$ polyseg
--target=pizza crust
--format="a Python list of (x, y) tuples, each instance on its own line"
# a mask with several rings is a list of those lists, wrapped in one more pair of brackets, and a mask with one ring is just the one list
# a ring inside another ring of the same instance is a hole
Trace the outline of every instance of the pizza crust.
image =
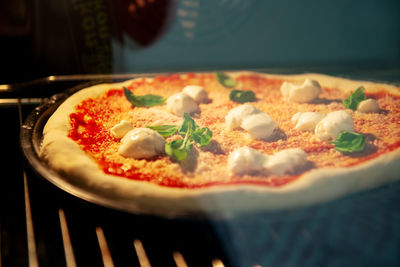
[[(321, 74), (313, 73), (307, 73), (291, 75), (268, 74), (264, 74), (256, 73), (259, 75), (266, 77), (275, 78), (286, 79), (294, 81), (302, 82), (306, 79), (310, 79), (318, 81), (320, 85), (324, 87), (337, 88), (345, 93), (349, 93), (355, 91), (359, 87), (363, 85), (367, 92), (375, 93), (373, 92), (387, 91), (387, 92), (400, 97), (400, 91), (399, 87), (393, 85), (380, 83), (370, 82), (372, 81), (353, 80)], [(239, 71), (237, 72), (231, 73), (232, 77), (237, 77), (243, 75), (249, 75), (254, 74), (254, 72), (246, 71)]]
[[(251, 185), (234, 185), (192, 189), (170, 188), (149, 183), (126, 179), (106, 174), (99, 170), (96, 163), (81, 150), (79, 146), (67, 136), (70, 130), (69, 115), (74, 111), (74, 107), (84, 99), (100, 95), (111, 88), (119, 88), (132, 82), (131, 80), (118, 84), (106, 84), (96, 85), (82, 90), (73, 95), (60, 105), (48, 121), (43, 132), (43, 140), (39, 155), (53, 169), (66, 179), (73, 185), (101, 196), (119, 204), (120, 208), (131, 211), (136, 210), (160, 214), (189, 213), (197, 213), (246, 212), (276, 210), (298, 207), (328, 201), (349, 194), (370, 189), (400, 179), (400, 148), (354, 167), (337, 169), (328, 168), (311, 170), (303, 175), (299, 179), (284, 186), (273, 188)], [(318, 74), (284, 75), (272, 75), (256, 73), (265, 77), (289, 79), (295, 81), (301, 81), (308, 78), (317, 80), (322, 86), (338, 88), (344, 92), (354, 91), (358, 87), (363, 85), (367, 92), (376, 92), (384, 90), (396, 95), (400, 95), (399, 88), (390, 85), (361, 81), (355, 81)], [(235, 77), (245, 74), (256, 74), (252, 72), (232, 72), (228, 75)]]

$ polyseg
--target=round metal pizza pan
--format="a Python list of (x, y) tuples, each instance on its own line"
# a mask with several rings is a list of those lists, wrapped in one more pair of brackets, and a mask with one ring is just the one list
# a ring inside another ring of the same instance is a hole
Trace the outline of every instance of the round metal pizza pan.
[(162, 210), (155, 207), (150, 210), (143, 208), (136, 204), (131, 202), (127, 202), (117, 198), (112, 198), (101, 193), (93, 190), (88, 186), (84, 186), (72, 183), (68, 178), (51, 169), (49, 165), (39, 157), (39, 153), (42, 140), (42, 135), (43, 129), (48, 119), (65, 100), (74, 93), (89, 86), (102, 83), (99, 81), (84, 84), (71, 88), (61, 93), (55, 95), (48, 99), (41, 105), (35, 108), (28, 116), (21, 127), (20, 138), (20, 144), (24, 155), (29, 164), (36, 173), (50, 182), (59, 188), (79, 198), (95, 204), (123, 211), (139, 214), (144, 214), (159, 215), (168, 217), (187, 216), (188, 214), (181, 213), (174, 211)]

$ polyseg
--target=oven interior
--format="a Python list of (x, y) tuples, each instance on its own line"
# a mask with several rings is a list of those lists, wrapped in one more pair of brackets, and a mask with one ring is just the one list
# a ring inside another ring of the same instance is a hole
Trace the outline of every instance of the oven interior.
[(19, 134), (27, 116), (49, 97), (77, 85), (113, 75), (113, 79), (129, 78), (131, 74), (180, 71), (253, 69), (271, 73), (292, 73), (317, 72), (349, 78), (386, 82), (400, 85), (400, 66), (399, 1), (351, 1), (339, 1), (331, 2), (311, 0), (301, 4), (297, 1), (242, 1), (154, 0), (82, 1), (18, 0), (10, 4), (0, 0), (0, 46), (2, 62), (0, 69), (1, 166), (0, 185), (0, 266), (106, 266), (213, 266), (400, 266), (400, 182), (394, 183), (327, 203), (299, 209), (220, 218), (167, 218), (158, 216), (133, 214), (93, 204), (66, 193), (38, 175), (29, 165), (21, 152)]

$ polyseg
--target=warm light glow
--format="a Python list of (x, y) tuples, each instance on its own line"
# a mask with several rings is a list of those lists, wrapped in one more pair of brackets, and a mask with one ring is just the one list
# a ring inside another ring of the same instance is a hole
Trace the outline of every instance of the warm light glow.
[(136, 239), (134, 242), (133, 242), (136, 253), (141, 267), (151, 267), (151, 265), (144, 248), (142, 243), (141, 241)]
[(135, 4), (131, 3), (128, 7), (128, 11), (132, 13), (135, 12), (136, 8)]
[(109, 248), (107, 244), (103, 230), (99, 227), (96, 227), (96, 232), (101, 253), (103, 261), (105, 267), (113, 267), (115, 266), (112, 259)]
[(188, 266), (185, 260), (184, 259), (182, 254), (176, 251), (176, 252), (173, 253), (173, 257), (175, 262), (177, 266), (178, 267), (188, 267)]
[(212, 261), (212, 266), (215, 267), (225, 267), (225, 266), (221, 260), (217, 259), (216, 259)]
[(5, 84), (4, 85), (0, 85), (0, 91), (6, 91), (10, 90), (10, 86)]
[(137, 5), (142, 8), (143, 7), (144, 7), (146, 3), (145, 2), (144, 0), (136, 0)]

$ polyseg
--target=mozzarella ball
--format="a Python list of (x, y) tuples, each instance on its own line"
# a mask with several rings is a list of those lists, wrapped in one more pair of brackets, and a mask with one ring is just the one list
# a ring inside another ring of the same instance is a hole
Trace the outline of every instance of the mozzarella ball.
[(165, 149), (165, 141), (163, 137), (155, 131), (151, 129), (147, 128), (137, 128), (128, 132), (121, 140), (121, 145), (119, 148), (118, 153), (123, 156), (126, 157), (138, 159), (146, 158), (150, 158), (160, 154), (163, 154)]
[(374, 99), (366, 99), (359, 103), (358, 108), (357, 106), (357, 111), (364, 113), (375, 113), (379, 112), (380, 109), (378, 104), (376, 100)]
[(264, 164), (267, 158), (267, 156), (261, 153), (256, 150), (246, 146), (238, 148), (230, 153), (228, 160), (228, 167), (231, 172), (238, 175), (253, 174), (262, 171), (264, 167)]
[(229, 111), (230, 112), (226, 115), (225, 120), (226, 126), (228, 130), (233, 130), (241, 127), (242, 121), (244, 118), (250, 115), (255, 114), (262, 113), (262, 111), (255, 107), (249, 104), (243, 104)]
[(110, 131), (113, 136), (118, 139), (119, 139), (125, 136), (125, 134), (132, 130), (134, 128), (128, 121), (122, 120), (121, 121), (121, 122), (112, 127)]
[(182, 92), (188, 95), (194, 99), (196, 103), (201, 103), (207, 100), (208, 99), (208, 95), (207, 93), (202, 86), (194, 85), (188, 85), (183, 88)]
[(315, 133), (320, 139), (325, 141), (337, 138), (339, 134), (343, 131), (353, 131), (353, 120), (351, 116), (345, 111), (341, 110), (339, 111), (335, 111), (330, 113), (317, 124), (315, 128)]
[(199, 109), (198, 108), (197, 104), (194, 99), (185, 93), (178, 93), (171, 96), (167, 99), (167, 109), (174, 114), (180, 117), (184, 117), (184, 113), (191, 113), (195, 112)]
[(314, 80), (306, 79), (303, 84), (300, 85), (286, 82), (283, 83), (280, 89), (283, 96), (287, 100), (299, 103), (309, 103), (311, 102), (319, 96), (321, 92), (321, 88), (318, 82)]
[(244, 130), (248, 131), (249, 135), (254, 139), (266, 139), (270, 137), (275, 129), (277, 128), (277, 124), (272, 120), (270, 116), (265, 113), (256, 113), (258, 114), (253, 114), (246, 117), (242, 120), (241, 126)]
[(295, 170), (295, 169), (300, 167), (304, 165), (307, 161), (307, 155), (302, 149), (296, 148), (288, 149), (282, 150), (269, 157), (267, 162), (266, 162), (265, 166), (268, 172), (272, 174), (277, 175), (292, 174)]
[(315, 127), (318, 123), (318, 122), (322, 120), (326, 115), (318, 112), (300, 112), (295, 114), (292, 118), (292, 122), (296, 123), (295, 129), (297, 130), (304, 131), (314, 131)]

